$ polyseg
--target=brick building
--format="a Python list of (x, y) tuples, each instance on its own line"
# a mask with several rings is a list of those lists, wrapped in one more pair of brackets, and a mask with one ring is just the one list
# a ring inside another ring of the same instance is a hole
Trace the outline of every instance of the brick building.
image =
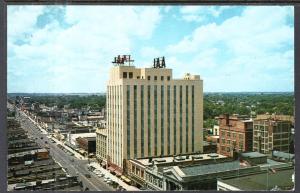
[(233, 156), (233, 151), (234, 149), (239, 152), (252, 151), (253, 126), (253, 121), (250, 119), (244, 116), (235, 115), (231, 116), (227, 115), (222, 115), (218, 118), (219, 120), (219, 130), (220, 137), (219, 142), (220, 144), (219, 153), (223, 155), (229, 156)]

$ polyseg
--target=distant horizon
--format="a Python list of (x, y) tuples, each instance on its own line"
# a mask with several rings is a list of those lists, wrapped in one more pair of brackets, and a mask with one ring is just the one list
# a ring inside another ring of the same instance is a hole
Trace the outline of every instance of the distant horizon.
[[(106, 94), (106, 92), (9, 92), (6, 94)], [(219, 91), (209, 91), (205, 92), (206, 91), (202, 92), (205, 94), (206, 93), (294, 93), (294, 91), (223, 91), (225, 92)]]

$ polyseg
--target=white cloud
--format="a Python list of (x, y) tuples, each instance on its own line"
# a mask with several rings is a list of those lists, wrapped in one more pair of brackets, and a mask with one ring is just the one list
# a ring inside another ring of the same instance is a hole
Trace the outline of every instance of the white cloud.
[[(56, 20), (50, 21), (45, 27), (41, 29), (36, 26), (37, 17), (43, 13), (43, 7), (37, 10), (30, 10), (35, 13), (30, 15), (30, 21), (23, 25), (19, 25), (8, 33), (9, 39), (8, 45), (10, 54), (8, 58), (8, 66), (9, 72), (14, 74), (8, 81), (8, 91), (14, 91), (13, 78), (17, 79), (25, 76), (21, 71), (28, 71), (28, 67), (32, 68), (35, 78), (39, 77), (39, 72), (33, 70), (38, 66), (44, 66), (43, 70), (48, 73), (46, 77), (40, 77), (40, 81), (35, 84), (45, 85), (36, 87), (43, 90), (34, 90), (37, 92), (70, 92), (74, 91), (93, 92), (97, 92), (105, 90), (105, 83), (108, 77), (108, 70), (114, 55), (126, 53), (130, 53), (132, 49), (132, 38), (147, 39), (151, 37), (153, 32), (160, 20), (160, 9), (157, 7), (151, 7), (107, 6), (95, 6), (91, 7), (87, 6), (65, 6), (65, 21), (71, 25), (67, 28), (62, 27)], [(22, 34), (29, 32), (31, 35), (27, 39), (29, 43), (18, 45), (13, 42), (22, 37)], [(9, 10), (9, 18), (13, 15), (20, 16), (19, 9)], [(22, 84), (23, 88), (31, 86), (27, 83), (33, 80), (28, 77)], [(25, 17), (29, 9), (22, 9), (23, 16)], [(18, 17), (13, 19), (18, 22), (23, 19)], [(13, 33), (17, 28), (19, 33)]]
[[(287, 83), (293, 75), (292, 73), (283, 73), (285, 78), (279, 77), (278, 72), (290, 72), (289, 69), (293, 69), (293, 45), (294, 29), (286, 23), (287, 18), (292, 16), (293, 11), (292, 7), (258, 7), (252, 6), (246, 8), (242, 14), (228, 19), (218, 25), (214, 23), (199, 26), (191, 34), (186, 36), (180, 41), (175, 44), (167, 46), (167, 54), (178, 56), (192, 55), (190, 61), (191, 65), (197, 65), (197, 71), (205, 76), (205, 90), (241, 90), (250, 90), (256, 88), (263, 90), (282, 89), (293, 90), (293, 85), (286, 87)], [(192, 6), (190, 9), (186, 9), (185, 13), (200, 11)], [(285, 83), (278, 83), (279, 79)], [(275, 84), (282, 87), (271, 86)], [(224, 89), (224, 83), (228, 83)], [(194, 69), (190, 68), (191, 72)], [(285, 87), (281, 86), (285, 84)]]
[(15, 6), (9, 5), (11, 6), (8, 6), (7, 22), (7, 26), (9, 37), (11, 41), (15, 41), (17, 37), (23, 37), (23, 36), (26, 31), (28, 38), (28, 34), (33, 33), (35, 24), (37, 20), (37, 16), (41, 14), (43, 12), (44, 8), (43, 6)]

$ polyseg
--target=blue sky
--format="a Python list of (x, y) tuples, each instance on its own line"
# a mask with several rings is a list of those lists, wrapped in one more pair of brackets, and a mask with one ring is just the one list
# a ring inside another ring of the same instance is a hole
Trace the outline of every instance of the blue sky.
[(166, 66), (173, 69), (173, 78), (180, 78), (186, 73), (199, 74), (204, 82), (204, 92), (213, 92), (266, 91), (271, 92), (294, 91), (294, 12), (293, 7), (264, 6), (8, 6), (8, 92), (105, 92), (109, 69), (114, 56), (121, 54), (131, 54), (137, 67), (150, 67), (154, 57), (166, 56)]

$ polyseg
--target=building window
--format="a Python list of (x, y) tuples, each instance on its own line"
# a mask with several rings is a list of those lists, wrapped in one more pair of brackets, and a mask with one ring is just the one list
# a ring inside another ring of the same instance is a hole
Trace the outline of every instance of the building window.
[(158, 125), (157, 114), (158, 116), (157, 111), (158, 111), (157, 108), (157, 85), (155, 85), (154, 88), (154, 125), (155, 123), (154, 130), (155, 133), (154, 136), (155, 134), (154, 139), (154, 144), (155, 148), (154, 151), (155, 151), (154, 153), (157, 157), (157, 134), (158, 136), (157, 127)]
[(180, 153), (182, 153), (183, 144), (182, 141), (183, 135), (182, 135), (183, 133), (182, 128), (183, 130), (182, 125), (182, 109), (183, 111), (182, 106), (182, 86), (180, 86)]
[(221, 146), (221, 151), (225, 151), (225, 146)]
[(123, 72), (123, 78), (127, 78), (127, 72)]
[(174, 147), (174, 154), (176, 154), (177, 150), (177, 144), (176, 135), (177, 137), (176, 130), (177, 132), (176, 123), (177, 119), (175, 118), (177, 118), (176, 115), (176, 110), (177, 112), (176, 107), (177, 103), (176, 98), (176, 85), (174, 85), (174, 91), (173, 95), (174, 93), (174, 98), (173, 102), (175, 103), (173, 103), (174, 107), (173, 109), (174, 115), (173, 120), (174, 124), (173, 131), (174, 137), (173, 135)]
[(170, 81), (170, 76), (167, 76), (167, 80)]
[(137, 158), (137, 139), (138, 141), (137, 137), (138, 139), (137, 132), (137, 85), (134, 85), (134, 157)]
[(144, 157), (144, 85), (141, 85), (141, 156)]
[[(221, 131), (221, 138), (225, 138), (225, 131)], [(221, 128), (220, 127), (220, 129), (221, 129)]]
[(131, 72), (129, 72), (129, 78), (133, 78), (133, 73)]
[(157, 76), (154, 76), (154, 80), (157, 80)]
[(189, 124), (188, 117), (189, 117), (188, 110), (188, 106), (189, 108), (188, 103), (189, 103), (188, 100), (188, 90), (189, 92), (188, 87), (188, 85), (186, 85), (186, 152), (188, 152), (188, 146), (189, 142), (188, 144), (189, 129)]
[(229, 132), (227, 132), (227, 137), (230, 137), (231, 135), (231, 133)]
[(152, 153), (151, 152), (151, 87), (152, 86), (148, 85), (147, 98), (148, 96), (147, 102), (148, 106), (147, 110), (148, 108), (148, 117), (147, 115), (148, 119), (148, 155), (149, 157)]
[(168, 152), (168, 155), (170, 155), (170, 85), (168, 85), (167, 88), (167, 125), (168, 131), (167, 142), (168, 146), (167, 144), (168, 148), (167, 147), (168, 151), (167, 149)]
[(130, 87), (131, 86), (127, 85), (127, 96), (126, 94), (127, 100), (127, 158), (130, 159)]
[(165, 80), (164, 79), (164, 76), (161, 76), (161, 81)]
[(164, 155), (164, 87), (162, 84), (161, 89), (161, 155)]
[(243, 135), (244, 134), (239, 134), (239, 138), (240, 140), (244, 138)]
[(140, 79), (140, 76), (137, 76), (137, 79)]
[(146, 79), (151, 80), (151, 77), (149, 76), (146, 77), (148, 78)]
[(195, 140), (194, 137), (195, 139), (194, 134), (195, 136), (194, 132), (195, 128), (194, 130), (194, 85), (192, 85), (192, 152), (194, 152), (194, 142)]

